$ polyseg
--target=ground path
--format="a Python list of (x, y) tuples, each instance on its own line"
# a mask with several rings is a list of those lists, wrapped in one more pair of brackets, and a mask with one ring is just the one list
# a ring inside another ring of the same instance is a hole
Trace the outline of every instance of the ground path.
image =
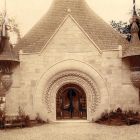
[(47, 124), (41, 126), (29, 128), (20, 129), (10, 130), (0, 130), (0, 140), (140, 140), (140, 125), (130, 126), (116, 126), (118, 127), (106, 126), (92, 123), (80, 122), (64, 122), (58, 123), (59, 122), (55, 123)]

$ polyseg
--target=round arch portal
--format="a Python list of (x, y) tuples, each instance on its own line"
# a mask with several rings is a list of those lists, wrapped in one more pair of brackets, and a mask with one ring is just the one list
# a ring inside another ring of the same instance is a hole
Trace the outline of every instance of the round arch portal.
[(68, 70), (59, 73), (55, 73), (57, 74), (51, 78), (48, 82), (47, 87), (44, 91), (43, 101), (46, 109), (47, 109), (48, 115), (50, 115), (49, 118), (53, 118), (55, 120), (57, 119), (56, 108), (56, 104), (57, 94), (58, 92), (61, 88), (62, 87), (70, 83), (74, 84), (80, 87), (85, 91), (87, 103), (87, 120), (91, 120), (91, 118), (99, 105), (100, 101), (100, 92), (97, 87), (96, 83), (87, 75), (79, 71)]
[(87, 117), (87, 103), (85, 91), (84, 92), (83, 88), (76, 84), (72, 83), (69, 83), (64, 85), (58, 90), (56, 98), (56, 119), (86, 119)]
[(34, 94), (34, 111), (35, 113), (39, 113), (42, 119), (45, 120), (46, 118), (50, 120), (50, 121), (54, 121), (57, 119), (56, 108), (56, 104), (57, 94), (61, 87), (70, 83), (75, 84), (81, 87), (84, 91), (86, 95), (87, 113), (87, 120), (89, 121), (96, 120), (109, 105), (109, 100), (108, 95), (109, 95), (107, 86), (102, 76), (95, 69), (88, 65), (79, 61), (72, 60), (68, 60), (66, 61), (60, 62), (52, 67), (48, 70), (44, 72), (42, 76), (40, 78), (39, 82), (37, 83), (36, 94)]

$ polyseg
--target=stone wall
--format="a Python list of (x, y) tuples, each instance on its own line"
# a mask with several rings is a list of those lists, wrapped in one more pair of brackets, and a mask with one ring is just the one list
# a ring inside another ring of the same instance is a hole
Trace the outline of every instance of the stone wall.
[[(36, 117), (36, 113), (40, 113), (43, 119), (47, 119), (48, 116), (50, 120), (55, 120), (55, 113), (49, 115), (47, 109), (47, 105), (43, 101), (44, 92), (49, 83), (50, 80), (54, 78), (56, 74), (66, 71), (77, 71), (86, 75), (94, 82), (98, 91), (98, 95), (100, 96), (100, 102), (95, 112), (89, 115), (88, 120), (91, 120), (93, 117), (95, 120), (106, 110), (112, 110), (121, 107), (125, 109), (132, 108), (132, 107), (139, 108), (138, 97), (138, 90), (134, 88), (129, 78), (130, 74), (129, 66), (126, 62), (122, 62), (120, 55), (120, 50), (101, 51), (96, 45), (87, 35), (76, 22), (72, 17), (67, 17), (52, 37), (49, 42), (47, 42), (42, 51), (37, 54), (25, 54), (24, 52), (20, 54), (20, 64), (14, 71), (13, 75), (14, 83), (11, 89), (7, 95), (7, 113), (17, 113), (19, 105), (21, 106), (25, 112), (32, 117)], [(53, 97), (55, 97), (56, 93), (53, 93)], [(93, 102), (93, 100), (88, 100), (88, 102)], [(60, 85), (56, 85), (61, 88)], [(53, 111), (55, 112), (55, 107)]]

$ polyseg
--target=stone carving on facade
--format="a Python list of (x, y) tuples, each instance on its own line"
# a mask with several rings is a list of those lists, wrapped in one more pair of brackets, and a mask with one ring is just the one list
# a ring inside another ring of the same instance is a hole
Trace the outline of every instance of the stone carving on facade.
[(10, 73), (1, 73), (0, 76), (0, 93), (4, 95), (5, 95), (8, 90), (9, 90), (12, 84), (12, 77)]
[(55, 75), (54, 75), (52, 79), (48, 79), (50, 80), (46, 83), (46, 87), (44, 91), (43, 98), (42, 98), (45, 103), (47, 107), (47, 109), (49, 113), (53, 111), (55, 109), (52, 104), (55, 104), (56, 95), (59, 89), (66, 84), (71, 83), (73, 83), (79, 85), (85, 91), (89, 105), (87, 106), (89, 107), (91, 112), (94, 112), (98, 106), (98, 105), (100, 102), (100, 94), (96, 84), (92, 78), (91, 78), (87, 75), (79, 71), (72, 71), (68, 70), (70, 71), (65, 71), (58, 73)]
[(131, 79), (134, 85), (138, 88), (140, 88), (140, 71), (132, 71), (131, 74)]

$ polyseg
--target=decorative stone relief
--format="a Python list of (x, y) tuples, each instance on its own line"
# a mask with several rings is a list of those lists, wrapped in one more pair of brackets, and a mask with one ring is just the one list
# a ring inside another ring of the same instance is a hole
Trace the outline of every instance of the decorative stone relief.
[(10, 74), (4, 74), (3, 76), (2, 74), (1, 81), (6, 90), (9, 90), (10, 86), (11, 88), (12, 83), (12, 79)]
[(67, 70), (69, 71), (65, 71), (58, 73), (57, 73), (50, 79), (46, 82), (46, 87), (43, 93), (43, 97), (42, 99), (45, 104), (46, 104), (48, 112), (49, 113), (53, 111), (54, 111), (55, 107), (56, 97), (56, 95), (59, 89), (66, 84), (71, 83), (73, 83), (79, 85), (85, 91), (87, 98), (87, 104), (88, 110), (89, 108), (91, 112), (94, 112), (98, 106), (98, 105), (100, 102), (100, 93), (98, 89), (96, 84), (93, 79), (86, 74), (79, 71), (73, 71)]
[(12, 79), (11, 74), (1, 74), (0, 79), (0, 92), (1, 94), (5, 94), (5, 92), (9, 90), (12, 84)]
[(132, 72), (131, 73), (131, 79), (134, 85), (138, 88), (140, 88), (140, 71), (134, 71)]

